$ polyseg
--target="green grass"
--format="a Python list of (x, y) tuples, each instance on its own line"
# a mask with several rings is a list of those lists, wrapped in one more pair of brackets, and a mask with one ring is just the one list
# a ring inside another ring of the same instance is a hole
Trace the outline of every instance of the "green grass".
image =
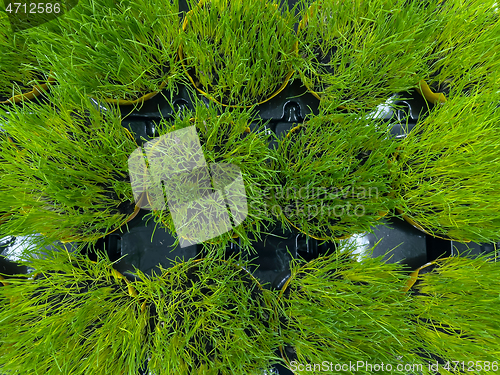
[(87, 98), (76, 95), (74, 102), (65, 91), (54, 91), (51, 98), (57, 107), (26, 102), (12, 106), (0, 108), (0, 117), (4, 134), (0, 139), (0, 168), (2, 176), (0, 187), (3, 197), (0, 204), (0, 212), (9, 213), (8, 220), (1, 225), (0, 232), (3, 236), (13, 235), (17, 236), (41, 233), (53, 240), (94, 240), (119, 227), (134, 210), (133, 196), (128, 173), (127, 163), (129, 155), (137, 146), (133, 138), (120, 124), (121, 120), (115, 109), (111, 108), (106, 112), (97, 110)]
[[(277, 187), (275, 173), (270, 165), (270, 155), (268, 147), (268, 136), (262, 131), (262, 127), (248, 133), (246, 131), (251, 122), (255, 119), (251, 112), (244, 110), (227, 110), (213, 103), (208, 107), (196, 101), (194, 110), (185, 112), (171, 121), (163, 120), (157, 126), (160, 137), (194, 125), (200, 143), (191, 138), (184, 150), (169, 146), (160, 139), (152, 142), (156, 155), (155, 170), (151, 169), (154, 181), (164, 178), (163, 187), (167, 200), (176, 207), (172, 212), (167, 204), (164, 210), (157, 210), (154, 214), (156, 222), (163, 222), (173, 233), (177, 230), (173, 219), (177, 218), (192, 229), (193, 237), (189, 239), (196, 243), (205, 236), (209, 236), (206, 242), (218, 243), (222, 246), (230, 241), (237, 242), (239, 238), (243, 247), (250, 247), (252, 234), (259, 239), (261, 231), (266, 230), (266, 221), (272, 221), (268, 209), (268, 199), (266, 192)], [(236, 224), (232, 229), (221, 224), (228, 211), (226, 204), (218, 199), (208, 199), (206, 194), (212, 194), (214, 189), (218, 191), (228, 187), (236, 179), (241, 182), (239, 173), (230, 171), (224, 178), (221, 170), (212, 170), (217, 164), (226, 171), (224, 164), (230, 164), (239, 168), (244, 186), (244, 191), (229, 188), (224, 193), (227, 202), (231, 201), (231, 213), (232, 223)], [(185, 173), (197, 166), (201, 168), (203, 157), (212, 177), (212, 182), (204, 170), (198, 168), (195, 172)], [(197, 214), (199, 207), (204, 207), (205, 212)], [(207, 221), (203, 219), (203, 215), (211, 218)], [(161, 193), (160, 204), (165, 199)], [(210, 233), (217, 233), (211, 240)], [(203, 155), (198, 152), (201, 145)], [(149, 159), (150, 166), (154, 159)]]
[(13, 33), (9, 23), (7, 14), (3, 5), (0, 2), (0, 102), (8, 99), (14, 96), (31, 91), (33, 85), (38, 84), (37, 75), (34, 70), (37, 61), (26, 43), (25, 36), (21, 33)]
[(369, 231), (371, 226), (379, 224), (378, 220), (395, 206), (395, 200), (390, 196), (391, 188), (391, 176), (388, 162), (395, 147), (383, 124), (370, 119), (359, 118), (353, 115), (331, 114), (324, 112), (317, 116), (312, 116), (296, 131), (280, 140), (277, 150), (273, 151), (272, 164), (281, 184), (277, 190), (269, 190), (269, 194), (272, 198), (272, 212), (287, 226), (288, 221), (308, 235), (323, 239), (331, 239), (362, 232)]
[(0, 295), (4, 302), (0, 309), (0, 370), (7, 373), (56, 374), (96, 374), (100, 373), (136, 375), (146, 359), (148, 312), (141, 309), (141, 302), (130, 295), (127, 283), (115, 275), (110, 260), (103, 257), (96, 263), (81, 255), (70, 253), (62, 247), (47, 253), (43, 260), (33, 256), (22, 261), (32, 269), (27, 275), (20, 275), (8, 279), (9, 284), (0, 288)]
[(426, 16), (429, 20), (439, 18), (444, 20), (440, 27), (433, 30), (431, 35), (435, 42), (434, 50), (429, 54), (427, 79), (433, 88), (443, 90), (453, 96), (466, 92), (470, 93), (475, 92), (482, 93), (496, 91), (500, 85), (500, 78), (499, 74), (500, 66), (498, 37), (500, 33), (500, 14), (495, 8), (496, 1), (465, 0), (460, 2), (446, 1), (437, 6), (429, 7)]
[[(497, 366), (500, 349), (500, 326), (496, 317), (499, 309), (499, 302), (498, 292), (500, 285), (498, 264), (483, 257), (472, 259), (464, 257), (453, 257), (436, 261), (437, 266), (427, 273), (423, 270), (412, 290), (414, 294), (412, 304), (412, 318), (417, 329), (418, 338), (421, 342), (421, 355), (432, 363), (436, 363), (435, 355), (443, 360), (440, 370), (448, 362), (449, 372), (442, 371), (443, 374), (459, 374), (464, 365), (466, 371), (489, 374), (496, 374), (498, 370), (492, 370), (492, 363), (496, 361)], [(476, 365), (484, 366), (486, 361), (490, 362), (490, 370), (479, 370)], [(456, 367), (456, 371), (451, 371)]]
[(480, 94), (475, 96), (456, 96), (443, 105), (433, 108), (428, 117), (421, 121), (400, 144), (395, 161), (395, 193), (403, 213), (429, 232), (461, 241), (496, 242), (500, 240), (500, 210), (497, 183), (499, 156), (497, 145), (499, 134), (500, 109), (497, 96)]
[(288, 9), (281, 7), (274, 1), (261, 0), (248, 2), (220, 0), (204, 1), (197, 5), (197, 1), (190, 0), (191, 10), (186, 16), (185, 29), (182, 35), (182, 51), (185, 58), (185, 64), (208, 97), (224, 104), (239, 106), (249, 106), (268, 99), (286, 80), (287, 75), (292, 71), (291, 61), (296, 41), (296, 36), (293, 30), (295, 18)]
[(382, 103), (397, 92), (405, 91), (416, 86), (421, 76), (426, 72), (425, 53), (430, 50), (434, 42), (430, 30), (439, 29), (441, 19), (424, 19), (425, 13), (421, 6), (421, 1), (392, 0), (345, 1), (318, 1), (304, 0), (299, 3), (302, 19), (299, 31), (299, 48), (300, 58), (297, 62), (297, 72), (306, 87), (317, 94), (323, 102), (345, 107), (350, 110), (369, 110)]
[(167, 88), (174, 89), (179, 80), (181, 73), (177, 59), (179, 40), (179, 18), (177, 1), (163, 0), (146, 1), (80, 0), (76, 6), (63, 16), (46, 24), (30, 29), (29, 35), (33, 41), (33, 50), (43, 69), (50, 69), (53, 75), (59, 83), (93, 96), (110, 99), (135, 100), (146, 94), (160, 90), (165, 80)]
[(138, 295), (152, 305), (157, 314), (157, 320), (151, 336), (151, 346), (148, 353), (149, 359), (148, 370), (157, 375), (177, 374), (182, 375), (237, 375), (256, 374), (268, 369), (273, 361), (278, 360), (274, 354), (281, 342), (276, 330), (275, 301), (276, 297), (272, 292), (260, 288), (257, 282), (234, 259), (227, 261), (206, 258), (198, 262), (193, 260), (183, 263), (177, 263), (172, 269), (162, 270), (151, 278), (138, 274), (144, 282), (137, 286)]
[[(336, 364), (362, 363), (377, 364), (391, 364), (395, 372), (397, 364), (418, 364), (422, 362), (410, 352), (417, 344), (414, 338), (414, 328), (407, 317), (410, 311), (409, 297), (402, 291), (407, 275), (401, 265), (382, 262), (381, 258), (368, 257), (358, 261), (353, 253), (355, 246), (345, 243), (328, 254), (307, 263), (294, 261), (292, 265), (291, 278), (280, 296), (280, 304), (283, 310), (281, 333), (287, 346), (283, 351), (293, 370), (299, 364), (321, 364), (325, 362)], [(361, 366), (355, 373), (371, 374), (375, 371)], [(310, 373), (306, 368), (301, 371), (293, 371), (299, 375)], [(342, 373), (330, 370), (326, 373)], [(380, 371), (389, 374), (393, 371)]]

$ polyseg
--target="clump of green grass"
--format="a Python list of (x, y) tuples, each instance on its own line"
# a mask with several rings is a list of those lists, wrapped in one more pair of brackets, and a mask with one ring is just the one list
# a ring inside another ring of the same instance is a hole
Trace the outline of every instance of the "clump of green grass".
[[(327, 373), (342, 373), (339, 369), (330, 368), (330, 364), (363, 364), (356, 369), (356, 373), (371, 374), (375, 371), (364, 364), (389, 364), (396, 370), (397, 364), (421, 364), (420, 360), (410, 352), (415, 346), (414, 329), (408, 317), (410, 312), (409, 298), (402, 290), (408, 277), (401, 265), (392, 263), (385, 263), (379, 258), (366, 257), (358, 261), (353, 253), (355, 246), (344, 242), (337, 250), (307, 263), (294, 261), (291, 267), (291, 277), (282, 289), (280, 296), (280, 305), (283, 309), (281, 333), (287, 346), (283, 349), (284, 358), (297, 375), (312, 372), (303, 365), (300, 369), (299, 364), (328, 364)], [(381, 370), (382, 373), (392, 373), (387, 370)], [(320, 373), (317, 367), (314, 373)]]
[(133, 137), (121, 125), (121, 120), (116, 108), (109, 107), (106, 111), (95, 108), (87, 98), (75, 95), (76, 100), (69, 99), (65, 91), (55, 91), (49, 96), (57, 106), (46, 104), (42, 105), (26, 102), (0, 109), (0, 118), (4, 136), (0, 137), (0, 168), (2, 176), (0, 186), (3, 196), (0, 206), (0, 211), (9, 215), (1, 225), (0, 232), (3, 236), (13, 235), (18, 236), (41, 233), (53, 240), (74, 241), (92, 241), (121, 226), (128, 217), (134, 213), (135, 206), (129, 178), (127, 161), (130, 154), (137, 146)]
[(302, 18), (299, 30), (299, 55), (297, 71), (305, 86), (324, 102), (337, 105), (349, 110), (370, 110), (384, 102), (395, 93), (409, 90), (416, 86), (425, 69), (425, 52), (431, 49), (433, 41), (429, 33), (434, 28), (439, 29), (440, 19), (423, 19), (424, 12), (419, 1), (398, 0), (340, 1), (303, 0), (299, 2)]
[(39, 76), (35, 73), (34, 68), (38, 62), (30, 50), (23, 33), (13, 33), (9, 23), (8, 15), (5, 11), (4, 5), (0, 3), (0, 102), (5, 101), (15, 96), (27, 93), (32, 90), (33, 86), (39, 83)]
[(164, 87), (174, 89), (181, 75), (177, 58), (179, 42), (179, 21), (178, 0), (117, 1), (111, 0), (79, 0), (77, 5), (63, 16), (46, 24), (30, 29), (29, 34), (34, 43), (33, 50), (42, 68), (51, 70), (51, 74), (58, 82), (71, 88), (75, 88), (95, 97), (117, 100), (124, 104), (128, 101), (134, 101), (147, 94), (159, 91)]
[(384, 125), (372, 119), (362, 118), (351, 115), (331, 114), (324, 112), (317, 116), (312, 116), (299, 127), (292, 130), (287, 136), (279, 140), (278, 147), (272, 154), (272, 165), (278, 176), (281, 185), (277, 190), (271, 191), (272, 203), (271, 210), (286, 226), (290, 223), (312, 237), (323, 239), (332, 239), (367, 231), (396, 204), (391, 195), (391, 178), (389, 160), (395, 147), (388, 134)]
[(256, 374), (269, 369), (272, 362), (277, 360), (275, 353), (281, 342), (276, 329), (275, 294), (262, 288), (254, 278), (234, 259), (227, 261), (206, 258), (199, 261), (193, 260), (183, 263), (177, 263), (172, 268), (165, 270), (149, 279), (138, 273), (144, 283), (137, 287), (140, 298), (145, 298), (148, 304), (152, 305), (157, 314), (154, 328), (151, 334), (148, 368), (152, 373), (159, 375), (176, 374), (233, 375)]
[(463, 257), (453, 257), (438, 260), (432, 265), (421, 270), (416, 283), (412, 288), (412, 318), (416, 327), (418, 338), (421, 342), (420, 355), (432, 363), (440, 362), (439, 368), (446, 374), (461, 374), (468, 371), (495, 374), (498, 370), (498, 359), (500, 340), (500, 328), (496, 317), (500, 307), (498, 292), (500, 285), (498, 263), (481, 257), (474, 259)]
[(426, 79), (432, 87), (451, 96), (477, 92), (482, 93), (497, 91), (500, 84), (500, 67), (498, 35), (500, 35), (500, 15), (497, 2), (493, 0), (484, 1), (474, 0), (467, 0), (459, 3), (450, 1), (442, 1), (427, 7), (425, 19), (443, 19), (441, 26), (431, 31), (431, 36), (435, 41), (434, 47), (429, 55), (428, 66)]
[(15, 373), (77, 374), (121, 374), (136, 375), (146, 358), (147, 329), (149, 312), (142, 308), (140, 301), (132, 295), (136, 292), (115, 272), (109, 259), (102, 257), (95, 263), (84, 256), (69, 252), (63, 247), (47, 253), (41, 258), (33, 257), (24, 259), (22, 263), (32, 269), (31, 273), (10, 278), (8, 284), (0, 288), (0, 294), (4, 301), (0, 309), (0, 318), (2, 322), (0, 329), (0, 366), (2, 372)]
[(404, 214), (421, 228), (432, 234), (449, 237), (458, 241), (495, 242), (500, 240), (500, 212), (497, 182), (499, 155), (497, 146), (499, 134), (500, 110), (495, 95), (478, 95), (476, 96), (457, 96), (443, 105), (434, 107), (426, 118), (418, 123), (400, 144), (394, 162), (396, 175), (394, 189), (400, 207)]
[(293, 29), (295, 18), (289, 10), (280, 6), (274, 1), (261, 0), (248, 2), (221, 0), (209, 0), (200, 2), (190, 1), (191, 10), (186, 16), (183, 28), (181, 52), (188, 72), (194, 84), (210, 98), (224, 104), (239, 106), (249, 106), (266, 100), (285, 84), (292, 72), (291, 61), (296, 45), (296, 35)]
[[(238, 238), (242, 247), (251, 247), (251, 237), (260, 238), (260, 233), (272, 219), (269, 215), (266, 191), (277, 187), (275, 172), (270, 165), (270, 155), (268, 145), (268, 137), (257, 123), (257, 130), (249, 131), (249, 124), (256, 119), (251, 112), (237, 109), (230, 111), (214, 103), (208, 107), (198, 101), (193, 111), (187, 111), (169, 121), (165, 119), (160, 122), (157, 127), (159, 138), (152, 140), (145, 149), (152, 181), (163, 181), (163, 190), (158, 195), (160, 210), (154, 210), (155, 220), (159, 221), (191, 243), (212, 242), (218, 243), (222, 246), (230, 241), (237, 242)], [(188, 130), (185, 136), (179, 135), (182, 141), (174, 144), (173, 135), (181, 133)], [(152, 194), (148, 194), (150, 201), (156, 199)]]

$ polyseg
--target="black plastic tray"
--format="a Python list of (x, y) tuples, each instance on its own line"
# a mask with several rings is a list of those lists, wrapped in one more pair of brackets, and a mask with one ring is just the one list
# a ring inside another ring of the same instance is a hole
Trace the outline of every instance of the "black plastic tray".
[[(115, 268), (129, 278), (136, 268), (149, 275), (158, 270), (157, 265), (167, 268), (172, 265), (172, 259), (180, 258), (189, 259), (204, 256), (201, 245), (173, 249), (172, 245), (176, 239), (171, 234), (160, 228), (156, 228), (153, 220), (145, 221), (146, 211), (142, 211), (128, 225), (128, 229), (122, 232), (118, 230), (98, 241), (97, 247), (107, 252), (112, 261), (116, 261)], [(360, 243), (360, 249), (368, 249), (382, 239), (372, 255), (377, 256), (391, 253), (385, 256), (391, 262), (402, 262), (411, 269), (415, 269), (440, 256), (455, 255), (458, 249), (464, 252), (466, 245), (437, 239), (427, 235), (400, 219), (392, 218), (373, 228), (373, 233), (368, 233), (350, 238)], [(266, 234), (262, 234), (262, 240), (254, 242), (256, 254), (245, 254), (246, 258), (253, 261), (250, 270), (261, 283), (270, 288), (280, 288), (288, 276), (290, 259), (299, 257), (310, 260), (322, 255), (334, 245), (330, 243), (321, 243), (294, 230), (287, 231), (275, 226)], [(137, 109), (130, 106), (120, 106), (120, 112), (124, 118), (122, 124), (134, 134), (138, 143), (149, 140), (158, 135), (155, 126), (162, 118), (171, 119), (179, 109), (186, 108), (193, 109), (193, 95), (208, 104), (208, 100), (191, 88), (180, 86), (171, 103), (160, 93)], [(257, 115), (264, 121), (268, 121), (267, 130), (280, 137), (287, 133), (293, 126), (303, 122), (307, 115), (318, 112), (319, 101), (302, 86), (300, 80), (295, 80), (273, 99), (256, 107)], [(427, 102), (414, 90), (410, 92), (396, 94), (392, 101), (401, 107), (396, 110), (382, 110), (378, 116), (386, 121), (394, 138), (403, 138), (428, 111)], [(7, 257), (0, 256), (0, 273), (8, 275), (27, 272), (26, 267), (21, 267)], [(492, 253), (495, 248), (491, 244), (470, 244), (472, 254)], [(230, 245), (226, 251), (227, 257), (240, 252), (238, 245)], [(276, 374), (293, 374), (278, 364), (274, 370)], [(0, 254), (8, 254), (11, 244), (0, 244)], [(185, 0), (180, 0), (180, 10), (186, 12), (188, 8)], [(41, 98), (36, 100), (43, 104), (45, 99)], [(290, 0), (289, 3), (292, 7), (296, 0)], [(276, 147), (274, 140), (269, 147)], [(251, 124), (249, 128), (254, 129), (256, 124)], [(89, 256), (95, 256), (89, 249)]]

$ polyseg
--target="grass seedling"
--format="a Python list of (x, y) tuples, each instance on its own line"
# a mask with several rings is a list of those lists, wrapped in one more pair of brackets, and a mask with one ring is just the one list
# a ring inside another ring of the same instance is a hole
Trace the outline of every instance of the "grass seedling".
[(273, 167), (277, 173), (281, 184), (278, 190), (272, 192), (272, 212), (277, 215), (285, 226), (291, 224), (310, 236), (322, 239), (332, 239), (367, 231), (396, 204), (390, 194), (391, 180), (388, 162), (394, 146), (382, 124), (355, 116), (323, 113), (317, 116), (312, 116), (299, 127), (294, 129), (285, 137), (278, 141), (278, 149), (272, 152)]
[(426, 11), (425, 19), (443, 19), (444, 21), (439, 28), (435, 28), (431, 33), (435, 42), (433, 50), (429, 53), (428, 68), (428, 75), (426, 79), (435, 90), (444, 91), (448, 95), (456, 95), (497, 91), (500, 84), (500, 59), (498, 58), (500, 51), (499, 37), (500, 33), (500, 15), (497, 2), (493, 0), (484, 1), (474, 0), (467, 0), (459, 3), (451, 1), (443, 1), (428, 7)]
[[(388, 374), (393, 372), (387, 367), (375, 371), (364, 364), (391, 364), (393, 371), (398, 364), (420, 364), (419, 359), (411, 353), (411, 348), (415, 348), (414, 330), (408, 317), (410, 306), (408, 297), (403, 291), (403, 287), (408, 277), (401, 265), (383, 262), (381, 258), (364, 258), (358, 261), (353, 253), (356, 247), (352, 244), (345, 243), (339, 245), (338, 249), (322, 257), (309, 262), (294, 261), (291, 267), (291, 276), (280, 293), (280, 305), (283, 309), (281, 333), (287, 346), (282, 351), (290, 369), (297, 375), (312, 373), (352, 373), (369, 374), (380, 371)], [(338, 364), (363, 364), (354, 371), (341, 371), (337, 368), (330, 368), (330, 363), (334, 366)], [(328, 363), (328, 369), (324, 369), (312, 368), (312, 364), (323, 364)], [(311, 364), (311, 368), (307, 368), (304, 364)]]
[[(251, 132), (248, 126), (255, 120), (251, 112), (237, 109), (230, 111), (214, 103), (208, 107), (198, 101), (193, 111), (188, 111), (174, 118), (170, 122), (165, 119), (158, 124), (157, 129), (160, 137), (150, 142), (150, 150), (145, 153), (153, 156), (148, 158), (153, 181), (163, 180), (163, 188), (167, 204), (164, 209), (154, 212), (156, 220), (164, 223), (172, 232), (179, 231), (180, 226), (190, 229), (192, 243), (199, 243), (204, 241), (217, 242), (223, 245), (231, 241), (236, 242), (238, 236), (242, 247), (250, 246), (250, 237), (260, 238), (260, 234), (269, 218), (267, 192), (277, 187), (276, 174), (270, 165), (270, 155), (268, 147), (268, 137), (261, 126)], [(163, 140), (189, 127), (195, 127), (193, 135), (174, 145)], [(229, 214), (230, 224), (225, 218)], [(217, 197), (209, 194), (222, 194)], [(163, 193), (160, 201), (164, 202)]]
[(275, 94), (289, 79), (292, 71), (291, 62), (296, 46), (296, 35), (293, 30), (295, 18), (288, 9), (281, 8), (276, 2), (260, 0), (254, 1), (203, 0), (197, 5), (195, 1), (191, 0), (191, 11), (186, 15), (181, 50), (185, 65), (192, 80), (206, 96), (220, 103), (237, 106), (250, 106), (266, 100)]
[(137, 146), (132, 136), (121, 125), (117, 110), (110, 107), (107, 111), (96, 109), (87, 98), (76, 95), (79, 100), (71, 101), (65, 91), (55, 91), (51, 96), (52, 102), (57, 103), (57, 107), (46, 104), (42, 105), (26, 102), (0, 109), (0, 119), (4, 134), (0, 139), (0, 167), (1, 175), (0, 186), (3, 196), (0, 206), (0, 211), (10, 215), (1, 225), (0, 232), (2, 236), (12, 235), (17, 236), (41, 233), (53, 240), (74, 241), (92, 241), (119, 227), (134, 213), (135, 205), (128, 173), (128, 157)]
[(32, 47), (43, 68), (50, 70), (59, 83), (71, 88), (75, 88), (95, 97), (124, 101), (133, 101), (147, 94), (159, 91), (164, 87), (173, 89), (182, 73), (178, 65), (177, 54), (179, 43), (179, 27), (178, 2), (174, 0), (147, 0), (130, 1), (96, 0), (79, 0), (77, 5), (66, 14), (53, 21), (30, 30), (30, 37), (37, 42)]
[(497, 317), (500, 306), (498, 291), (500, 286), (499, 265), (495, 262), (481, 257), (474, 259), (463, 257), (452, 257), (438, 260), (432, 265), (421, 270), (416, 283), (410, 291), (413, 296), (412, 309), (412, 318), (417, 329), (417, 335), (421, 342), (420, 355), (432, 364), (439, 362), (440, 374), (462, 374), (468, 371), (495, 375), (498, 371), (498, 360), (500, 341), (500, 329)]
[(279, 359), (274, 354), (281, 342), (276, 330), (276, 296), (271, 292), (262, 288), (252, 276), (233, 259), (226, 261), (205, 258), (200, 261), (193, 260), (183, 263), (178, 263), (168, 270), (163, 270), (149, 279), (139, 273), (139, 277), (145, 282), (136, 288), (140, 298), (144, 298), (156, 311), (157, 320), (152, 335), (148, 366), (149, 371), (157, 375), (177, 374), (182, 375), (236, 375), (257, 374), (269, 369), (272, 362)]
[(439, 29), (439, 19), (422, 21), (423, 11), (419, 1), (396, 0), (342, 1), (314, 1), (306, 0), (299, 2), (302, 18), (299, 30), (299, 55), (297, 70), (305, 86), (324, 102), (328, 103), (332, 101), (348, 110), (370, 110), (384, 102), (395, 93), (409, 90), (416, 86), (425, 67), (425, 52), (431, 49), (433, 41), (428, 32), (434, 28)]
[(394, 161), (396, 174), (394, 190), (401, 209), (406, 216), (427, 232), (461, 241), (496, 242), (500, 240), (500, 199), (496, 181), (499, 170), (498, 166), (500, 155), (497, 145), (499, 136), (500, 110), (498, 106), (498, 98), (494, 95), (478, 95), (476, 96), (458, 96), (441, 106), (434, 107), (426, 118), (417, 124), (400, 144)]
[(40, 260), (36, 257), (25, 259), (21, 262), (34, 270), (28, 274), (10, 278), (8, 284), (0, 288), (0, 293), (3, 303), (0, 309), (0, 318), (2, 322), (0, 329), (0, 368), (7, 373), (84, 374), (119, 374), (136, 375), (146, 359), (148, 312), (142, 311), (141, 302), (134, 296), (135, 292), (113, 268), (109, 259), (102, 257), (96, 263), (83, 256), (71, 253), (62, 247), (47, 253)]

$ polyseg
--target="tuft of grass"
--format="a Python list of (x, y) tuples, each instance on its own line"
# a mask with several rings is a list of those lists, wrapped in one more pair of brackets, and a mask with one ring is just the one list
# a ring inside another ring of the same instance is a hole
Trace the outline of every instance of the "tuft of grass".
[(394, 162), (396, 176), (394, 180), (394, 191), (400, 207), (404, 214), (429, 233), (448, 237), (458, 241), (495, 242), (500, 241), (500, 199), (497, 186), (498, 166), (500, 155), (497, 145), (499, 136), (500, 110), (498, 106), (498, 97), (494, 95), (479, 95), (475, 96), (456, 96), (443, 105), (434, 107), (426, 118), (419, 122), (400, 144)]
[(49, 104), (39, 105), (27, 102), (0, 109), (2, 132), (0, 151), (0, 169), (2, 176), (0, 187), (3, 196), (0, 206), (0, 211), (10, 215), (2, 224), (0, 232), (3, 236), (13, 235), (18, 236), (41, 233), (53, 240), (77, 241), (81, 240), (92, 241), (121, 226), (134, 211), (135, 206), (127, 168), (128, 157), (137, 146), (132, 136), (121, 125), (121, 120), (116, 108), (98, 109), (86, 98), (75, 94), (74, 101), (63, 91), (55, 90), (50, 97), (57, 106)]
[(258, 0), (248, 2), (221, 0), (191, 1), (191, 10), (186, 16), (183, 28), (181, 52), (187, 69), (194, 83), (211, 99), (224, 104), (238, 106), (250, 106), (268, 99), (286, 83), (292, 71), (291, 60), (295, 52), (296, 42), (296, 35), (293, 29), (295, 18), (288, 8), (282, 7), (275, 1)]
[(47, 253), (41, 258), (33, 257), (24, 259), (22, 263), (33, 270), (28, 274), (9, 278), (8, 284), (0, 288), (0, 297), (4, 302), (0, 309), (0, 319), (2, 323), (0, 330), (0, 368), (7, 373), (84, 374), (119, 374), (136, 375), (146, 358), (148, 311), (142, 311), (140, 301), (131, 295), (126, 281), (115, 272), (109, 259), (101, 256), (97, 262), (93, 262), (84, 256), (69, 252), (63, 246)]
[(177, 56), (179, 41), (179, 13), (177, 0), (137, 0), (132, 1), (96, 0), (79, 0), (77, 5), (60, 18), (27, 31), (33, 41), (33, 51), (43, 69), (50, 69), (53, 77), (61, 84), (99, 98), (134, 101), (147, 94), (159, 91), (164, 87), (174, 89), (181, 76)]
[[(301, 375), (311, 372), (305, 367), (302, 372), (296, 364), (348, 364), (363, 364), (355, 370), (358, 374), (372, 374), (374, 370), (364, 366), (365, 363), (372, 364), (391, 364), (394, 370), (398, 364), (413, 364), (420, 365), (422, 361), (410, 351), (418, 344), (414, 338), (415, 330), (409, 318), (410, 308), (409, 298), (402, 289), (408, 276), (401, 265), (382, 262), (382, 257), (374, 258), (368, 257), (358, 261), (354, 254), (355, 244), (343, 243), (326, 255), (310, 262), (294, 261), (291, 267), (291, 277), (280, 292), (280, 307), (282, 308), (281, 331), (286, 346), (283, 350), (284, 357), (291, 369), (298, 369), (294, 373)], [(381, 373), (392, 373), (382, 369)], [(329, 366), (328, 373), (333, 373)], [(319, 373), (316, 368), (314, 373)]]
[(424, 19), (425, 14), (419, 1), (397, 0), (341, 1), (303, 0), (299, 2), (302, 18), (298, 33), (300, 58), (297, 62), (297, 71), (305, 86), (324, 102), (331, 103), (349, 110), (360, 111), (370, 110), (384, 102), (395, 93), (409, 90), (417, 85), (421, 75), (426, 74), (425, 53), (431, 49), (433, 42), (430, 30), (439, 29), (440, 19)]
[(428, 74), (425, 78), (433, 88), (452, 96), (457, 95), (497, 91), (500, 84), (500, 61), (499, 57), (500, 13), (498, 9), (498, 3), (494, 0), (481, 1), (477, 0), (466, 0), (458, 3), (451, 1), (442, 1), (427, 7), (425, 19), (442, 19), (441, 26), (431, 31), (431, 36), (435, 41), (433, 49), (428, 53), (427, 68)]
[[(230, 111), (214, 103), (207, 107), (202, 102), (197, 102), (194, 109), (170, 120), (164, 119), (157, 126), (159, 138), (153, 139), (146, 150), (146, 155), (152, 155), (148, 159), (153, 182), (163, 180), (163, 192), (160, 192), (160, 204), (167, 200), (164, 210), (157, 210), (153, 213), (157, 221), (162, 222), (173, 232), (178, 230), (179, 225), (190, 228), (187, 236), (185, 230), (180, 231), (193, 243), (207, 242), (218, 243), (222, 246), (230, 241), (237, 242), (239, 237), (240, 244), (245, 248), (251, 246), (252, 233), (257, 239), (269, 219), (267, 190), (277, 188), (276, 174), (270, 165), (271, 157), (268, 146), (268, 136), (257, 121), (255, 130), (249, 131), (249, 125), (256, 120), (252, 112), (238, 109)], [(194, 132), (177, 145), (169, 141), (165, 141), (189, 127), (194, 127)]]
[(33, 86), (39, 83), (41, 77), (47, 74), (48, 71), (36, 73), (33, 68), (37, 64), (37, 60), (30, 49), (25, 36), (23, 32), (13, 33), (9, 23), (8, 15), (5, 10), (3, 3), (0, 3), (0, 102), (5, 101), (10, 98), (31, 91)]
[(278, 176), (281, 186), (272, 192), (272, 212), (279, 217), (284, 225), (291, 224), (310, 236), (322, 239), (332, 239), (367, 231), (383, 216), (394, 207), (395, 202), (391, 195), (391, 178), (389, 160), (395, 146), (383, 124), (371, 119), (342, 114), (324, 112), (305, 120), (304, 124), (294, 129), (285, 137), (278, 141), (278, 148), (272, 152), (272, 165)]
[(168, 270), (161, 270), (159, 274), (149, 279), (138, 273), (144, 283), (137, 287), (138, 295), (151, 305), (156, 313), (156, 319), (148, 352), (148, 370), (157, 375), (177, 374), (182, 375), (200, 374), (207, 375), (239, 375), (260, 373), (264, 370), (268, 370), (273, 362), (278, 360), (274, 354), (281, 342), (276, 329), (276, 297), (273, 292), (263, 289), (253, 277), (245, 270), (245, 266), (234, 259), (223, 261), (214, 258), (198, 260), (193, 260), (183, 263), (178, 263)]
[(500, 285), (498, 264), (483, 257), (473, 259), (459, 256), (437, 260), (431, 267), (423, 268), (418, 277), (417, 282), (412, 288), (412, 317), (421, 346), (419, 352), (422, 357), (435, 364), (438, 357), (443, 374), (461, 374), (465, 371), (479, 372), (489, 374), (496, 374), (498, 369), (493, 367), (494, 361), (498, 366), (498, 356), (500, 352), (500, 326), (496, 318), (500, 305), (498, 293)]

